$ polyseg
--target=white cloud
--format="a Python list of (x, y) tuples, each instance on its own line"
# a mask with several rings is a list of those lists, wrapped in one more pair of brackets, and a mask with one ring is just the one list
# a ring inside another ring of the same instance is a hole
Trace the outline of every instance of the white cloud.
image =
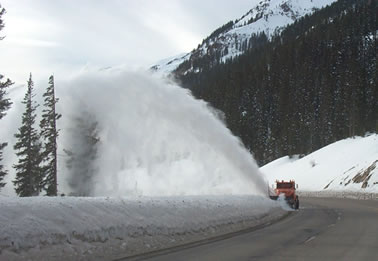
[(5, 27), (1, 34), (7, 36), (0, 44), (0, 72), (15, 81), (26, 80), (30, 71), (45, 78), (53, 71), (57, 74), (73, 70), (88, 63), (99, 67), (114, 66), (121, 64), (125, 64), (132, 67), (148, 66), (160, 59), (192, 50), (208, 35), (219, 26), (231, 20), (239, 17), (253, 7), (256, 0), (236, 0), (231, 2), (227, 0), (208, 0), (204, 1), (196, 0), (130, 0), (126, 1), (118, 0), (105, 1), (99, 0), (58, 0), (54, 1), (44, 0), (2, 0), (2, 5), (7, 11), (4, 17)]
[(25, 38), (19, 38), (13, 37), (15, 38), (11, 38), (8, 42), (8, 45), (16, 45), (25, 46), (44, 47), (55, 47), (59, 46), (59, 43), (50, 41), (41, 40), (37, 39)]

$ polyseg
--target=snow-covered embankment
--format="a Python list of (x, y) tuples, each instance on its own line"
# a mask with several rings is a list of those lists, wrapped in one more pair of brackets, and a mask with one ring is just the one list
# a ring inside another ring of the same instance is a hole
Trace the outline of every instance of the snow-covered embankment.
[(341, 140), (329, 145), (301, 158), (295, 156), (291, 158), (287, 156), (276, 160), (264, 166), (260, 169), (265, 175), (270, 184), (274, 184), (275, 180), (285, 180), (294, 179), (298, 185), (302, 195), (307, 196), (320, 196), (337, 197), (360, 198), (373, 199), (378, 198), (378, 134), (371, 134), (364, 137), (357, 137)]
[(266, 198), (258, 196), (185, 196), (181, 197), (151, 197), (129, 198), (80, 198), (68, 197), (54, 198), (44, 197), (22, 198), (0, 197), (0, 260), (19, 260), (27, 258), (29, 260), (107, 260), (169, 247), (240, 230), (277, 219), (285, 214), (278, 202), (274, 202)]

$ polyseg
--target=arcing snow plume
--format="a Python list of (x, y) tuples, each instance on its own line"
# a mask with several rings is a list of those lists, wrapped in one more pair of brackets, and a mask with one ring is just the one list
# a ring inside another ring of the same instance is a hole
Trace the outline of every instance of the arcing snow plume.
[[(60, 176), (60, 185), (67, 186), (64, 190), (69, 190), (78, 195), (98, 196), (137, 195), (189, 195), (212, 194), (266, 194), (267, 186), (252, 156), (215, 115), (205, 102), (193, 98), (187, 90), (145, 74), (103, 71), (88, 72), (67, 83), (61, 83), (59, 105), (63, 114), (61, 125), (62, 132), (60, 140), (61, 157), (60, 166), (64, 177)], [(63, 179), (68, 184), (62, 184)]]

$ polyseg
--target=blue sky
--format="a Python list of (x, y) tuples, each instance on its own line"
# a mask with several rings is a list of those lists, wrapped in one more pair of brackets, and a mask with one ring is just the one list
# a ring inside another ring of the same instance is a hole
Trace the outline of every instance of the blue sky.
[(11, 0), (0, 0), (1, 5), (8, 11), (4, 16), (5, 27), (0, 34), (7, 37), (0, 43), (0, 73), (17, 82), (26, 82), (29, 72), (33, 72), (34, 77), (44, 79), (53, 73), (57, 75), (68, 75), (86, 66), (103, 67), (123, 65), (131, 69), (145, 68), (161, 59), (192, 50), (208, 35), (215, 29), (228, 21), (238, 18), (254, 6), (257, 0), (152, 0)]

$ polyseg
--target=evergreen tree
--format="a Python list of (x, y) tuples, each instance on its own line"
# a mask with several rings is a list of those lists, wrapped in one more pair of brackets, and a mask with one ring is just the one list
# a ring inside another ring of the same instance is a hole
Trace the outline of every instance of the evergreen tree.
[(49, 85), (46, 91), (43, 95), (44, 99), (44, 107), (42, 117), (40, 124), (41, 130), (41, 136), (45, 141), (43, 150), (41, 154), (44, 162), (46, 163), (42, 168), (44, 176), (43, 185), (45, 189), (48, 196), (57, 196), (57, 139), (59, 132), (56, 125), (56, 121), (61, 117), (61, 114), (56, 113), (55, 106), (59, 99), (55, 98), (54, 77), (50, 75), (49, 81)]
[[(204, 99), (217, 109), (223, 111), (229, 128), (234, 134), (239, 136), (248, 149), (252, 150), (259, 164), (263, 164), (285, 155), (304, 155), (335, 141), (348, 137), (378, 131), (377, 36), (377, 5), (375, 1), (339, 0), (331, 5), (299, 20), (268, 40), (265, 35), (254, 35), (249, 39), (248, 50), (239, 56), (221, 63), (186, 72), (195, 62), (180, 65), (175, 73), (184, 87), (190, 89), (196, 98)], [(195, 63), (199, 66), (204, 66), (198, 59)]]
[(14, 83), (9, 79), (5, 80), (7, 81), (1, 82), (2, 78), (3, 80), (3, 75), (0, 75), (0, 121), (6, 114), (6, 112), (10, 107), (12, 103), (9, 98), (4, 97), (7, 95), (7, 88), (11, 86)]
[(73, 143), (71, 149), (63, 149), (67, 156), (66, 165), (69, 171), (67, 176), (67, 180), (73, 195), (78, 196), (93, 196), (93, 190), (95, 186), (95, 174), (97, 173), (96, 160), (98, 156), (98, 147), (100, 144), (99, 130), (98, 123), (93, 114), (87, 113), (84, 117), (76, 119), (76, 124), (68, 133), (68, 135), (72, 135), (70, 139)]
[[(6, 114), (6, 112), (10, 107), (12, 103), (11, 103), (9, 98), (5, 98), (6, 94), (6, 90), (9, 86), (13, 84), (8, 78), (5, 82), (1, 82), (2, 77), (4, 76), (0, 75), (0, 121)], [(7, 146), (7, 142), (0, 142), (0, 189), (5, 186), (5, 182), (2, 182), (7, 172), (4, 168), (5, 167), (1, 164), (3, 157), (3, 149)]]
[[(6, 92), (7, 88), (13, 84), (9, 79), (3, 82), (1, 80), (3, 79), (3, 75), (0, 74), (0, 121), (6, 114), (6, 111), (10, 108), (11, 104), (10, 99), (5, 97), (7, 93)], [(4, 168), (4, 167), (1, 163), (2, 162), (3, 150), (7, 145), (7, 143), (5, 142), (1, 142), (0, 140), (0, 189), (6, 185), (3, 181), (3, 180), (7, 172)], [(0, 32), (4, 26), (2, 18), (2, 15), (5, 14), (5, 9), (1, 7), (1, 3), (0, 6)], [(2, 37), (0, 37), (1, 41)]]
[(36, 116), (36, 109), (38, 106), (33, 99), (35, 95), (33, 87), (32, 75), (30, 73), (30, 77), (28, 81), (28, 88), (22, 103), (26, 105), (26, 109), (22, 116), (22, 125), (18, 130), (20, 131), (14, 135), (18, 140), (14, 146), (14, 149), (18, 151), (16, 154), (19, 158), (18, 163), (13, 166), (16, 171), (16, 177), (13, 182), (15, 186), (15, 190), (18, 195), (22, 197), (29, 196), (38, 196), (42, 188), (42, 174), (40, 165), (41, 161), (41, 155), (40, 157), (41, 147), (38, 132), (34, 127)]

